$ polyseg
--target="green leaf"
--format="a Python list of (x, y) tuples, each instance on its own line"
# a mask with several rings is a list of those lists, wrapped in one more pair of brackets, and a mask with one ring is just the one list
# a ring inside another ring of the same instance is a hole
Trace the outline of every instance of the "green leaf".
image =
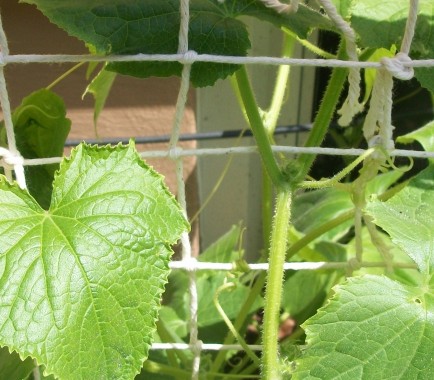
[(388, 233), (393, 241), (413, 259), (422, 273), (426, 276), (431, 277), (434, 270), (434, 191), (434, 166), (431, 165), (410, 181), (406, 187), (391, 198), (387, 202), (373, 201), (367, 205), (366, 211), (373, 216), (374, 222)]
[[(354, 208), (350, 195), (347, 191), (331, 188), (309, 191), (296, 197), (294, 201), (293, 210), (293, 222), (296, 228), (306, 234), (330, 220)], [(352, 222), (348, 221), (322, 235), (319, 239), (324, 240), (337, 240), (345, 234), (351, 226)]]
[(31, 356), (46, 367), (46, 373), (64, 379), (130, 379), (139, 371), (147, 355), (154, 331), (160, 300), (169, 271), (168, 262), (172, 253), (170, 247), (188, 226), (178, 205), (163, 183), (162, 178), (143, 162), (131, 142), (130, 146), (102, 147), (81, 145), (73, 151), (70, 159), (64, 160), (55, 178), (52, 202), (49, 211), (44, 211), (28, 193), (0, 178), (0, 203), (2, 208), (0, 219), (0, 344), (17, 351), (23, 357)]
[(199, 255), (198, 260), (202, 262), (208, 262), (229, 263), (237, 259), (239, 254), (236, 250), (242, 232), (241, 225), (233, 225), (229, 231), (227, 232), (216, 241), (207, 248), (204, 252)]
[(86, 88), (83, 97), (89, 93), (93, 95), (95, 101), (94, 110), (94, 116), (93, 118), (95, 131), (97, 128), (97, 123), (99, 116), (105, 105), (107, 99), (109, 95), (113, 84), (116, 78), (116, 73), (105, 70), (105, 67), (100, 71)]
[(313, 271), (297, 271), (286, 280), (284, 284), (283, 291), (282, 306), (286, 312), (295, 317), (301, 313), (307, 308), (311, 308), (314, 309), (314, 306), (320, 306), (326, 297), (327, 291), (326, 286), (330, 277), (330, 273), (321, 273)]
[[(180, 318), (174, 309), (171, 307), (163, 305), (160, 310), (159, 315), (160, 320), (163, 320), (167, 328), (174, 334), (181, 338), (187, 336), (189, 331), (188, 327), (188, 320)], [(185, 289), (187, 295), (187, 289)]]
[(10, 353), (6, 347), (2, 347), (4, 348), (0, 348), (0, 378), (10, 380), (21, 380), (27, 378), (35, 366), (34, 361), (30, 358), (28, 358), (24, 361), (22, 361), (17, 353), (15, 352)]
[[(222, 317), (217, 310), (213, 301), (213, 298), (218, 288), (225, 283), (225, 281), (227, 274), (219, 272), (211, 276), (201, 276), (197, 278), (198, 296), (199, 300), (198, 311), (198, 323), (199, 327), (211, 326), (222, 321)], [(240, 308), (250, 292), (250, 288), (237, 282), (237, 286), (233, 290), (222, 292), (219, 298), (220, 304), (229, 319), (234, 320), (238, 314)], [(252, 312), (259, 309), (262, 305), (262, 301), (259, 297), (252, 305), (249, 311)]]
[[(370, 0), (359, 0), (354, 2), (351, 11), (351, 22), (352, 26), (360, 36), (361, 43), (364, 47), (383, 48), (389, 49), (394, 44), (399, 46), (404, 34), (405, 26), (409, 10), (409, 0), (388, 0), (384, 1)], [(434, 25), (434, 11), (431, 0), (420, 0), (416, 29), (411, 48), (415, 51), (426, 54), (432, 53), (434, 49), (434, 36), (432, 32)]]
[[(93, 46), (97, 52), (104, 54), (176, 54), (178, 49), (178, 36), (180, 28), (179, 0), (131, 0), (127, 2), (123, 0), (100, 0), (96, 3), (85, 0), (66, 1), (62, 0), (21, 0), (26, 3), (33, 4), (53, 22), (74, 36)], [(223, 5), (216, 0), (190, 0), (189, 49), (198, 53), (235, 56), (245, 56), (250, 46), (246, 25), (235, 18), (243, 15), (256, 17), (271, 22), (279, 27), (284, 25), (304, 36), (315, 26), (331, 28), (331, 22), (319, 13), (302, 5), (296, 15), (280, 15), (276, 12), (267, 8), (258, 0), (226, 0)], [(128, 63), (111, 63), (106, 68), (120, 73), (140, 77), (159, 76), (164, 77), (181, 74), (182, 66), (179, 62), (132, 62)], [(192, 67), (191, 78), (193, 85), (201, 87), (214, 84), (216, 80), (224, 78), (234, 73), (240, 66), (229, 64), (195, 62)]]
[(342, 380), (375, 379), (430, 379), (434, 370), (432, 355), (434, 351), (434, 300), (432, 289), (417, 287), (409, 287), (381, 276), (362, 276), (348, 279), (348, 283), (335, 288), (336, 293), (329, 303), (303, 325), (307, 335), (307, 347), (297, 362), (296, 372), (291, 379), (338, 379)]
[[(384, 48), (388, 49), (393, 45), (400, 46), (408, 16), (409, 0), (389, 0), (385, 1), (371, 0), (359, 0), (354, 2), (351, 11), (351, 24), (360, 37), (361, 44), (365, 47)], [(434, 55), (434, 9), (432, 5), (432, 0), (420, 0), (417, 23), (414, 37), (411, 45), (412, 55), (415, 58), (432, 58)], [(422, 85), (432, 91), (434, 91), (434, 68), (416, 68), (415, 73), (416, 77)]]
[(353, 0), (332, 0), (338, 12), (342, 17), (347, 18), (350, 16), (351, 12), (351, 5), (352, 7)]
[[(14, 125), (17, 147), (21, 154), (25, 158), (37, 158), (60, 157), (63, 155), (64, 145), (70, 130), (71, 122), (66, 116), (66, 109), (63, 101), (57, 94), (45, 89), (41, 89), (31, 94), (23, 99), (21, 105), (15, 109), (12, 115), (12, 120)], [(58, 163), (39, 166), (26, 166), (25, 170), (27, 186), (31, 194), (43, 208), (48, 209), (51, 200), (52, 184), (55, 172), (59, 167)], [(1, 145), (6, 146), (6, 139), (4, 134), (1, 140)]]
[[(420, 128), (405, 135), (399, 136), (396, 141), (400, 143), (407, 144), (411, 143), (416, 140), (421, 144), (425, 151), (430, 152), (434, 152), (434, 121), (433, 121)], [(434, 161), (432, 157), (429, 161)]]

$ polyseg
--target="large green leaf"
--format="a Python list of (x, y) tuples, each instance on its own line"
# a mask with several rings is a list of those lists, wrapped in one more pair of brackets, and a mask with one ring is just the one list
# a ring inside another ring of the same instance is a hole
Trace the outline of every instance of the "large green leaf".
[(392, 241), (408, 254), (416, 263), (422, 274), (428, 276), (432, 276), (434, 268), (434, 166), (431, 165), (410, 181), (406, 187), (386, 202), (374, 201), (367, 205), (367, 212), (374, 217), (374, 222), (387, 232), (391, 237)]
[[(21, 105), (14, 110), (12, 117), (16, 137), (17, 147), (23, 157), (28, 158), (39, 158), (58, 157), (63, 156), (64, 144), (70, 130), (71, 122), (66, 116), (66, 109), (63, 100), (56, 94), (46, 89), (42, 89), (32, 93), (23, 99)], [(43, 208), (48, 209), (51, 200), (52, 184), (55, 172), (59, 166), (58, 164), (47, 164), (49, 165), (29, 166), (25, 167), (27, 186), (31, 194)], [(2, 145), (6, 147), (6, 137), (2, 125), (2, 136), (0, 140)]]
[(434, 300), (432, 289), (421, 287), (408, 287), (385, 277), (368, 275), (348, 279), (348, 284), (336, 287), (336, 293), (332, 300), (313, 317), (304, 324), (307, 336), (307, 347), (298, 361), (293, 379), (338, 379), (342, 380), (375, 379), (431, 379), (434, 372), (434, 362), (431, 357), (434, 350)]
[[(20, 0), (25, 3), (34, 4), (53, 22), (74, 36), (93, 46), (97, 52), (104, 54), (134, 54), (138, 53), (157, 54), (177, 54), (178, 44), (178, 36), (180, 28), (179, 0), (128, 0), (100, 0), (91, 2), (87, 0)], [(279, 27), (283, 25), (304, 37), (313, 26), (331, 28), (331, 22), (319, 13), (302, 5), (297, 15), (281, 15), (274, 11), (265, 7), (259, 0), (226, 0), (223, 5), (216, 0), (190, 0), (189, 49), (205, 54), (245, 56), (250, 46), (246, 25), (235, 18), (242, 15), (253, 16), (273, 23)], [(178, 62), (131, 62), (109, 64), (107, 68), (121, 73), (140, 77), (181, 75), (182, 65)], [(224, 78), (238, 69), (237, 65), (197, 62), (192, 67), (191, 80), (194, 86), (203, 86), (212, 85), (217, 79)]]
[[(351, 11), (351, 23), (354, 28), (360, 37), (361, 43), (364, 47), (384, 48), (388, 49), (394, 44), (399, 46), (403, 37), (410, 3), (408, 0), (388, 0), (384, 1), (372, 0), (359, 0), (354, 2)], [(411, 48), (412, 54), (415, 58), (432, 58), (434, 55), (434, 9), (432, 0), (420, 0), (417, 24)], [(415, 69), (416, 77), (424, 87), (434, 91), (434, 68)]]
[(23, 357), (31, 356), (46, 367), (46, 372), (62, 379), (130, 379), (139, 372), (150, 346), (161, 297), (169, 270), (168, 262), (172, 253), (170, 246), (188, 226), (178, 205), (163, 183), (162, 178), (145, 164), (130, 143), (130, 146), (100, 147), (81, 145), (62, 163), (54, 182), (52, 203), (48, 211), (44, 211), (28, 193), (0, 178), (0, 202), (2, 210), (0, 217), (0, 344), (9, 346)]

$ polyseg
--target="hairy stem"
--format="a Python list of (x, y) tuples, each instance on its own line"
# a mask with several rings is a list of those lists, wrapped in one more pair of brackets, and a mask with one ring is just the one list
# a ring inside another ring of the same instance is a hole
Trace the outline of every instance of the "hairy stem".
[(277, 196), (273, 227), (271, 236), (269, 260), (269, 269), (267, 279), (265, 298), (263, 334), (263, 355), (262, 359), (264, 380), (279, 380), (281, 376), (279, 368), (278, 353), (278, 336), (279, 320), (284, 272), (283, 268), (286, 256), (288, 237), (288, 231), (290, 219), (292, 191), (288, 189), (279, 189)]

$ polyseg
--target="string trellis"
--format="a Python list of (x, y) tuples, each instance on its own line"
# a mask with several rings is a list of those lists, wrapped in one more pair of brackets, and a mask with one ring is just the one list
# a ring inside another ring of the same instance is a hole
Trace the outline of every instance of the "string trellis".
[[(177, 61), (184, 64), (171, 137), (168, 150), (140, 152), (143, 158), (171, 158), (176, 164), (176, 169), (179, 202), (186, 214), (185, 184), (183, 177), (183, 159), (188, 156), (207, 156), (229, 154), (256, 154), (256, 147), (240, 147), (201, 149), (183, 149), (178, 145), (181, 121), (183, 117), (189, 86), (191, 67), (194, 62), (213, 62), (252, 65), (279, 65), (350, 68), (350, 91), (342, 113), (343, 123), (348, 124), (350, 119), (362, 109), (359, 102), (360, 68), (376, 68), (379, 72), (380, 78), (374, 88), (367, 123), (364, 128), (365, 137), (373, 144), (381, 143), (391, 156), (434, 158), (434, 152), (425, 152), (395, 149), (391, 143), (390, 104), (393, 76), (402, 79), (410, 79), (414, 67), (434, 67), (434, 59), (418, 60), (411, 60), (408, 55), (416, 23), (418, 4), (418, 0), (409, 0), (410, 9), (404, 37), (400, 52), (395, 58), (385, 59), (379, 62), (357, 62), (354, 31), (338, 14), (332, 2), (328, 0), (320, 1), (329, 16), (343, 33), (347, 42), (348, 61), (333, 59), (300, 59), (292, 58), (219, 56), (197, 53), (189, 50), (188, 43), (189, 19), (189, 0), (180, 0), (180, 25), (178, 54), (145, 54), (114, 56), (76, 55), (10, 55), (6, 36), (0, 19), (0, 99), (8, 142), (8, 149), (0, 148), (1, 162), (9, 179), (12, 179), (12, 169), (20, 187), (25, 189), (24, 165), (38, 165), (60, 162), (61, 158), (24, 159), (17, 150), (5, 77), (4, 68), (7, 64), (83, 62)], [(167, 349), (191, 350), (194, 355), (192, 370), (192, 379), (199, 379), (201, 351), (209, 350), (242, 350), (241, 345), (203, 344), (198, 338), (198, 301), (195, 272), (202, 270), (215, 270), (230, 271), (234, 269), (233, 264), (198, 262), (192, 255), (188, 233), (181, 236), (182, 260), (170, 263), (171, 270), (185, 270), (189, 273), (190, 315), (190, 343), (162, 343), (153, 345), (151, 349)], [(352, 156), (360, 156), (366, 152), (361, 149), (336, 149), (316, 147), (305, 148), (292, 146), (273, 146), (275, 152)], [(285, 263), (285, 270), (309, 270), (351, 268), (352, 262), (293, 262)], [(274, 0), (260, 0), (267, 6), (278, 12), (296, 13), (300, 2), (292, 0), (287, 4)], [(249, 269), (253, 271), (267, 271), (268, 264), (248, 264)], [(387, 263), (363, 262), (357, 264), (366, 267), (385, 267)], [(375, 134), (372, 124), (381, 126), (379, 133)], [(261, 350), (261, 345), (250, 345), (251, 350)]]

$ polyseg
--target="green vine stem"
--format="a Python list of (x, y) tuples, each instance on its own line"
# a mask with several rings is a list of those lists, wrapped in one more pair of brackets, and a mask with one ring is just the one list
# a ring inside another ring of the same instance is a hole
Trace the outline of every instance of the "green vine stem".
[[(291, 69), (290, 65), (280, 65), (278, 69), (271, 102), (269, 110), (264, 114), (264, 126), (269, 135), (269, 138), (272, 138), (281, 112), (289, 84), (289, 77)], [(282, 53), (282, 57), (290, 57), (294, 55), (295, 39), (291, 36), (284, 34)]]
[(263, 343), (262, 372), (264, 380), (278, 380), (282, 377), (279, 369), (278, 352), (278, 333), (284, 269), (283, 269), (286, 255), (288, 238), (288, 233), (291, 211), (292, 190), (283, 188), (278, 191), (276, 203), (276, 207), (270, 245), (269, 266), (265, 295), (264, 317), (263, 328)]
[(261, 117), (258, 108), (250, 83), (247, 72), (246, 67), (242, 66), (236, 73), (236, 78), (240, 95), (257, 145), (259, 152), (268, 174), (271, 180), (276, 187), (280, 187), (284, 182), (284, 178), (282, 173), (277, 164), (276, 160), (272, 151), (270, 141), (266, 131)]
[[(290, 80), (289, 80), (291, 69), (290, 65), (280, 65), (277, 72), (270, 108), (264, 113), (264, 126), (268, 135), (269, 141), (273, 141), (273, 137), (282, 108), (290, 86)], [(271, 234), (272, 225), (273, 203), (273, 184), (266, 172), (265, 166), (263, 164), (262, 169), (262, 227), (263, 233), (264, 251), (268, 253), (269, 247), (269, 238)], [(292, 36), (284, 33), (282, 52), (282, 57), (289, 57), (293, 56), (295, 47), (296, 38)]]
[[(334, 114), (337, 105), (345, 82), (347, 77), (348, 69), (340, 68), (335, 68), (333, 71), (319, 109), (314, 121), (312, 129), (305, 144), (305, 147), (318, 147), (322, 142), (327, 132), (330, 123)], [(310, 169), (316, 156), (312, 154), (303, 153), (299, 155), (296, 166), (298, 173), (296, 180), (298, 182), (303, 181)], [(338, 59), (343, 59), (345, 56), (345, 48), (344, 43), (341, 43), (338, 54)]]

